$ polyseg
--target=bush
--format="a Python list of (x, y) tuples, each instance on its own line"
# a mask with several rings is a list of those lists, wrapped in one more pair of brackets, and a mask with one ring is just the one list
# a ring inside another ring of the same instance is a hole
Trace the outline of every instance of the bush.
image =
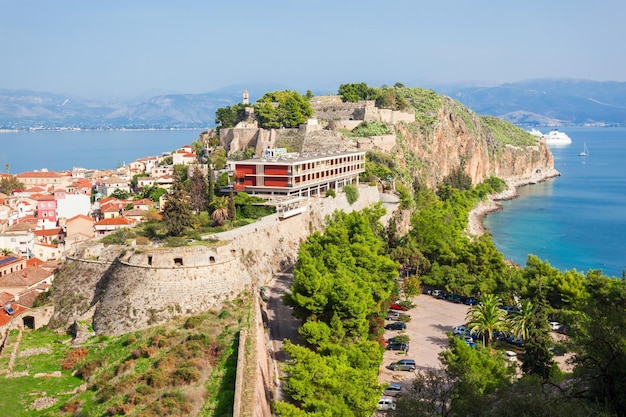
[(334, 198), (336, 197), (336, 193), (334, 189), (328, 189), (326, 192), (326, 197), (330, 197)]
[(61, 365), (62, 369), (67, 370), (72, 369), (86, 357), (89, 351), (84, 348), (78, 348), (71, 350), (67, 351)]
[(359, 197), (359, 193), (357, 188), (353, 185), (348, 185), (344, 186), (343, 191), (346, 195), (347, 200), (350, 205), (354, 204), (358, 199)]
[(200, 326), (204, 320), (201, 316), (194, 316), (188, 318), (185, 323), (185, 328), (188, 329), (192, 329), (196, 328)]

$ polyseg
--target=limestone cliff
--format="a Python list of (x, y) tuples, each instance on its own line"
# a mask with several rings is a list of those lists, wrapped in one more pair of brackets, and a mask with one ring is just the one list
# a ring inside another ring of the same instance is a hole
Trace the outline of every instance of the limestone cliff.
[(397, 138), (397, 146), (392, 151), (397, 161), (412, 178), (404, 178), (412, 182), (416, 180), (425, 185), (432, 188), (441, 183), (443, 179), (459, 170), (471, 178), (474, 185), (491, 176), (497, 176), (513, 186), (541, 180), (559, 174), (554, 169), (554, 160), (550, 150), (544, 141), (534, 138), (522, 129), (502, 121), (480, 117), (454, 100), (440, 95), (436, 106), (420, 120), (413, 123), (401, 123), (396, 126)]

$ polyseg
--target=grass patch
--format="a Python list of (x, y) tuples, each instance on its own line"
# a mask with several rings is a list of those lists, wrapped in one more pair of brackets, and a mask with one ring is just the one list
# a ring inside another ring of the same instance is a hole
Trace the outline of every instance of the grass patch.
[[(0, 384), (0, 410), (12, 410), (11, 416), (37, 416), (78, 415), (83, 416), (134, 415), (139, 416), (186, 415), (195, 409), (203, 409), (202, 416), (232, 415), (239, 331), (249, 325), (249, 309), (253, 303), (248, 297), (237, 299), (220, 310), (173, 321), (165, 325), (116, 337), (93, 337), (77, 349), (68, 343), (68, 336), (47, 330), (25, 331), (19, 350), (45, 348), (44, 353), (17, 358), (14, 369), (28, 374), (5, 380), (9, 383)], [(41, 411), (30, 408), (34, 401), (44, 396), (57, 402)], [(61, 378), (34, 378), (34, 373), (49, 373), (61, 371)], [(85, 384), (86, 390), (74, 390)], [(18, 334), (11, 334), (12, 341)], [(3, 363), (8, 363), (3, 354)]]

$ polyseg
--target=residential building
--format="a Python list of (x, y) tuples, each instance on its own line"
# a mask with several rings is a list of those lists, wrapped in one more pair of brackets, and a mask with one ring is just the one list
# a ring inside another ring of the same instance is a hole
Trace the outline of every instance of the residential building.
[(16, 271), (19, 271), (27, 267), (27, 260), (19, 255), (13, 254), (9, 254), (7, 255), (0, 255), (0, 276), (7, 275)]
[(0, 248), (5, 248), (9, 250), (26, 258), (32, 257), (35, 240), (35, 235), (34, 233), (35, 227), (31, 224), (27, 222), (19, 222), (7, 228), (7, 229), (0, 233)]
[(84, 215), (78, 215), (66, 220), (65, 224), (66, 230), (66, 237), (65, 239), (66, 245), (72, 245), (89, 239), (94, 237), (94, 220), (92, 217)]
[(49, 270), (39, 267), (30, 267), (0, 277), (0, 292), (6, 292), (14, 295), (41, 286), (45, 287), (44, 283), (49, 287), (52, 283), (54, 279), (54, 273)]
[(110, 218), (104, 219), (99, 221), (94, 224), (94, 229), (97, 236), (103, 236), (115, 231), (119, 229), (131, 227), (135, 225), (135, 221), (133, 220), (120, 217)]
[(59, 187), (64, 188), (71, 182), (71, 174), (63, 172), (63, 173), (44, 170), (40, 171), (33, 171), (16, 174), (15, 177), (28, 188), (34, 186), (40, 186), (47, 190), (49, 188), (57, 188)]

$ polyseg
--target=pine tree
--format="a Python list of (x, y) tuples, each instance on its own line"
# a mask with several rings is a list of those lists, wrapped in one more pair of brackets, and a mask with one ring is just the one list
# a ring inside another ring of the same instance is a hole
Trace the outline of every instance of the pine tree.
[(207, 189), (208, 185), (206, 179), (202, 173), (197, 165), (196, 166), (193, 171), (191, 178), (191, 191), (190, 189), (191, 204), (193, 209), (196, 214), (200, 213), (206, 206), (207, 202)]
[(163, 220), (167, 227), (169, 236), (180, 236), (186, 228), (191, 226), (193, 218), (192, 207), (189, 197), (184, 191), (184, 187), (178, 176), (177, 176), (167, 196), (167, 199), (165, 207), (163, 211)]

